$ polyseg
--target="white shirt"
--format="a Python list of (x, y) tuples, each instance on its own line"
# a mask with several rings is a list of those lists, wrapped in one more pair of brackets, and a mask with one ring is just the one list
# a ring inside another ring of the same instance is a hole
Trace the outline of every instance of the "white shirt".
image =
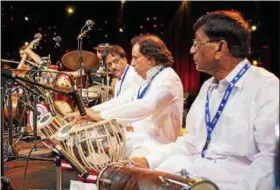
[[(115, 86), (114, 97), (117, 97), (117, 94), (120, 89), (120, 94), (125, 92), (130, 89), (138, 89), (143, 82), (144, 81), (135, 71), (133, 66), (127, 65), (126, 69), (128, 69), (126, 74), (126, 76), (124, 71), (123, 76), (122, 74), (120, 81), (119, 78), (116, 82)], [(123, 79), (123, 83), (122, 81)]]
[[(181, 126), (182, 128), (183, 100), (183, 87), (180, 78), (172, 68), (165, 68), (155, 77), (150, 86), (150, 87), (145, 95), (142, 99), (137, 99), (137, 95), (139, 88), (122, 94), (117, 98), (112, 99), (104, 104), (106, 104), (106, 109), (100, 109), (96, 106), (92, 109), (96, 110), (100, 110), (101, 117), (105, 119), (115, 119), (124, 124), (130, 123), (131, 126), (134, 127), (134, 132), (128, 135), (128, 138), (136, 138), (140, 136), (139, 141), (134, 143), (140, 144), (146, 143), (147, 147), (148, 146), (147, 142), (163, 144), (175, 141), (180, 134)], [(147, 73), (147, 78), (141, 87), (141, 91), (148, 84), (158, 67), (150, 69)]]
[(206, 152), (206, 158), (202, 159), (200, 153), (205, 143), (207, 133), (205, 123), (205, 106), (206, 94), (209, 86), (211, 86), (210, 107), (211, 120), (216, 112), (225, 91), (227, 85), (244, 65), (249, 60), (245, 59), (235, 67), (233, 71), (223, 80), (218, 85), (213, 83), (215, 81), (213, 77), (206, 81), (203, 85), (187, 116), (186, 123), (186, 127), (187, 133), (181, 137), (179, 137), (175, 143), (170, 143), (160, 150), (154, 152), (146, 156), (149, 163), (150, 167), (169, 172), (176, 172), (184, 168), (190, 173), (207, 178), (214, 181), (221, 189), (248, 190), (255, 190), (263, 181), (268, 188), (261, 187), (263, 190), (268, 189), (269, 184), (273, 184), (269, 179), (272, 173), (275, 148), (276, 136), (274, 127), (279, 121), (279, 79), (269, 72), (262, 68), (252, 66), (236, 84), (217, 124), (212, 133), (211, 141)]

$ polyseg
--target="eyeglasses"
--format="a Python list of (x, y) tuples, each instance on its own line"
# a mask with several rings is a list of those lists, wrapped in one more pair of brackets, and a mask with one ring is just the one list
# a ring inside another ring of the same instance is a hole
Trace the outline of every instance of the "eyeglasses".
[(213, 40), (209, 40), (204, 42), (202, 42), (196, 39), (193, 39), (193, 44), (192, 45), (196, 50), (204, 44), (216, 42), (221, 41), (217, 39)]

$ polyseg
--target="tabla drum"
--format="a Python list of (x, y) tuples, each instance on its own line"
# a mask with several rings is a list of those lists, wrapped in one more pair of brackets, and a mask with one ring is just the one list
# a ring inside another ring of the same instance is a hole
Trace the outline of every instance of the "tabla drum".
[[(12, 93), (11, 97), (12, 103), (12, 110), (11, 115), (12, 113), (12, 119), (13, 121), (16, 120), (18, 108), (19, 108), (19, 98), (21, 98), (23, 94), (23, 89), (21, 87), (17, 86), (13, 86), (12, 89)], [(8, 98), (6, 98), (4, 106), (4, 110), (3, 111), (5, 119), (8, 119), (9, 114), (8, 109)]]
[[(19, 102), (18, 97), (14, 96), (11, 97), (12, 106), (12, 110), (11, 114), (13, 122), (16, 119), (17, 115), (18, 102), (18, 100)], [(8, 119), (9, 118), (8, 103), (8, 98), (5, 102), (4, 106), (4, 110), (3, 111), (5, 112), (3, 112), (5, 119)]]
[[(57, 115), (53, 117), (52, 118), (51, 113), (46, 113), (48, 114), (43, 115), (39, 121), (38, 124), (38, 132), (40, 135), (42, 139), (48, 139), (51, 141), (47, 142), (43, 142), (45, 146), (54, 151), (57, 152), (55, 148), (53, 148), (53, 142), (57, 142), (55, 140), (56, 134), (59, 130), (60, 129), (66, 126), (71, 125), (65, 120), (64, 120), (62, 116), (58, 114), (55, 114)], [(63, 148), (65, 147), (64, 145)]]
[(134, 167), (122, 166), (107, 166), (103, 170), (99, 172), (97, 179), (97, 189), (102, 190), (129, 190), (133, 189), (144, 190), (148, 189), (167, 190), (219, 190), (219, 188), (212, 182), (203, 178), (184, 177), (177, 175), (153, 170)]
[(53, 140), (55, 139), (56, 132), (61, 128), (67, 124), (69, 123), (63, 118), (63, 117), (58, 114), (54, 117), (51, 116), (51, 113), (47, 113), (41, 117), (38, 123), (38, 132), (40, 132), (41, 136), (41, 137)]
[(68, 134), (67, 142), (68, 150), (70, 150), (72, 155), (87, 169), (90, 170), (99, 171), (103, 168), (109, 164), (117, 162), (124, 158), (125, 150), (125, 138), (123, 129), (122, 125), (116, 122), (116, 120), (107, 120), (96, 123), (88, 123), (81, 127), (77, 127)]
[[(38, 124), (38, 123), (41, 119), (42, 116), (47, 114), (50, 111), (48, 105), (43, 103), (36, 105), (37, 109), (37, 126)], [(27, 111), (27, 132), (33, 132), (34, 127), (33, 124), (33, 111)]]

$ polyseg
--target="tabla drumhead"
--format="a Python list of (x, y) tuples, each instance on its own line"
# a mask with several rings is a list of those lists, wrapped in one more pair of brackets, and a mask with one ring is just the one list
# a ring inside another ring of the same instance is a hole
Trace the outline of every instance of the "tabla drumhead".
[(209, 181), (202, 181), (198, 183), (197, 183), (192, 186), (190, 190), (219, 190), (219, 188), (213, 183)]
[(68, 124), (66, 125), (59, 129), (59, 130), (56, 135), (56, 139), (61, 140), (62, 140), (68, 136), (68, 134), (74, 126), (70, 124)]

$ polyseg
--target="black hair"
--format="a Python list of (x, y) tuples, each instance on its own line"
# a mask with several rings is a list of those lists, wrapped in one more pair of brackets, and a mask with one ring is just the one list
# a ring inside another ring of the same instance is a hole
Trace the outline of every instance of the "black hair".
[(227, 11), (221, 10), (223, 11), (215, 11), (207, 14), (199, 18), (194, 25), (194, 32), (201, 28), (204, 33), (208, 36), (210, 40), (225, 40), (231, 53), (233, 57), (241, 58), (245, 58), (249, 55), (250, 49), (250, 42), (251, 36), (248, 23), (244, 20), (240, 13), (236, 11)]

